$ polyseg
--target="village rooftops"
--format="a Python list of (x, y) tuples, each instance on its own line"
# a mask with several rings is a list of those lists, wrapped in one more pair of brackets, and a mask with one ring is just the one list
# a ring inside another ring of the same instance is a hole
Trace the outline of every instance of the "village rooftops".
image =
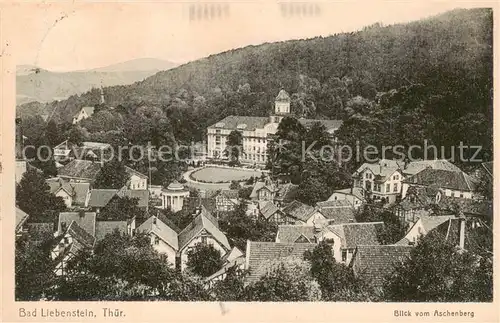
[(89, 201), (88, 206), (93, 208), (94, 207), (101, 208), (106, 206), (111, 201), (113, 197), (115, 197), (119, 190), (115, 189), (92, 189), (91, 192)]
[(311, 251), (318, 244), (310, 243), (287, 243), (265, 242), (261, 242), (247, 241), (246, 260), (245, 268), (249, 270), (249, 275), (246, 282), (251, 283), (257, 281), (262, 276), (266, 274), (266, 264), (271, 261), (289, 258), (293, 258), (304, 259), (304, 253), (309, 250)]
[(80, 211), (78, 212), (60, 212), (58, 220), (58, 234), (64, 233), (65, 229), (63, 227), (65, 223), (67, 227), (73, 222), (77, 223), (79, 227), (80, 227), (92, 236), (95, 236), (96, 224), (96, 212), (88, 212)]
[(331, 225), (326, 227), (335, 234), (340, 237), (342, 244), (342, 248), (349, 249), (353, 249), (360, 245), (379, 245), (380, 243), (379, 238), (380, 234), (384, 227), (384, 222), (366, 222), (362, 223), (348, 223), (337, 225)]
[(322, 208), (338, 208), (353, 207), (352, 203), (350, 201), (346, 200), (329, 200), (325, 201), (321, 201), (316, 203), (317, 207)]
[(72, 221), (69, 226), (66, 232), (70, 234), (72, 238), (82, 245), (85, 248), (92, 249), (94, 246), (96, 241), (95, 237), (86, 230), (79, 225), (76, 221)]
[[(269, 117), (238, 116), (231, 115), (208, 127), (208, 129), (220, 129), (235, 130), (254, 131), (257, 129), (263, 129), (270, 121)], [(314, 119), (309, 119), (299, 118), (298, 120), (304, 127), (308, 128), (314, 124), (314, 123), (318, 122), (325, 126), (326, 130), (330, 132), (339, 129), (343, 122), (342, 120)]]
[(260, 213), (261, 213), (263, 217), (267, 220), (277, 212), (280, 212), (279, 208), (271, 201), (266, 201), (262, 203), (262, 206), (259, 206)]
[(101, 165), (98, 163), (92, 161), (75, 159), (70, 162), (63, 167), (59, 168), (58, 173), (60, 177), (67, 178), (81, 179), (93, 181), (101, 170)]
[(463, 172), (459, 172), (439, 169), (426, 168), (420, 172), (404, 180), (403, 183), (414, 185), (429, 186), (433, 186), (446, 189), (449, 189), (467, 192), (472, 192), (475, 185), (471, 177)]
[(213, 218), (210, 214), (206, 214), (208, 211), (202, 206), (201, 213), (185, 228), (178, 234), (179, 240), (179, 249), (182, 249), (191, 242), (191, 240), (204, 230), (211, 234), (216, 240), (228, 250), (231, 250), (229, 243), (226, 236), (219, 230), (217, 226), (209, 217)]
[(390, 245), (358, 245), (354, 253), (353, 258), (350, 264), (351, 265), (356, 276), (364, 278), (371, 285), (378, 288), (382, 287), (385, 277), (390, 274), (394, 270), (394, 266), (405, 261), (410, 255), (410, 253), (413, 248), (412, 246)]
[(276, 236), (276, 242), (287, 243), (300, 243), (298, 242), (314, 243), (316, 242), (315, 227), (311, 225), (279, 225), (278, 230)]
[(318, 208), (318, 211), (327, 219), (330, 224), (336, 224), (351, 223), (356, 222), (355, 213), (356, 215), (356, 210), (351, 206), (346, 206), (344, 207), (324, 207)]
[(60, 178), (56, 178), (52, 179), (48, 179), (47, 182), (50, 188), (50, 193), (55, 194), (60, 190), (64, 191), (73, 198), (73, 204), (84, 205), (90, 188), (90, 184), (85, 182), (81, 183), (77, 182), (69, 182), (64, 180)]
[(153, 233), (161, 239), (167, 244), (171, 246), (175, 251), (179, 250), (179, 242), (178, 235), (175, 230), (171, 228), (166, 224), (155, 216), (151, 216), (135, 230), (138, 232)]
[(300, 202), (300, 201), (295, 200), (289, 204), (284, 208), (283, 207), (283, 212), (287, 215), (302, 221), (306, 222), (309, 218), (314, 210), (314, 207), (308, 205)]
[(96, 223), (96, 227), (95, 236), (97, 241), (104, 239), (106, 235), (114, 233), (115, 230), (119, 230), (117, 231), (122, 234), (127, 234), (128, 230), (128, 221), (124, 220), (126, 221), (97, 221)]

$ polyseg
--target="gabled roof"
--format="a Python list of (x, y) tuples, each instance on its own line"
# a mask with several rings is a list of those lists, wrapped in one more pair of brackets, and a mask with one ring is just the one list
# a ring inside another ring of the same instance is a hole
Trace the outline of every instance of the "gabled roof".
[(255, 131), (255, 129), (262, 129), (270, 121), (268, 117), (263, 117), (241, 116), (235, 116), (231, 115), (212, 125), (207, 128), (227, 129), (236, 130), (238, 125), (245, 124), (246, 126), (244, 130), (247, 131)]
[(266, 201), (260, 209), (260, 212), (262, 215), (266, 220), (268, 219), (277, 212), (281, 212), (275, 204), (271, 201)]
[(81, 212), (60, 212), (58, 220), (58, 232), (61, 233), (63, 232), (61, 223), (65, 222), (68, 227), (73, 221), (81, 228), (86, 231), (89, 235), (95, 236), (96, 224), (96, 212)]
[(287, 184), (280, 185), (276, 194), (275, 199), (283, 202), (286, 203), (293, 201), (297, 195), (298, 191), (298, 185), (290, 183), (285, 183)]
[(262, 276), (266, 274), (266, 268), (265, 266), (266, 262), (273, 260), (286, 258), (290, 257), (295, 258), (304, 259), (304, 251), (311, 250), (318, 244), (310, 243), (286, 243), (264, 242), (259, 242), (247, 241), (246, 263), (246, 267), (249, 271), (249, 275), (246, 280), (250, 283), (257, 281)]
[(123, 234), (126, 234), (128, 230), (127, 226), (128, 222), (128, 221), (124, 220), (126, 221), (97, 221), (96, 224), (96, 231), (95, 236), (97, 241), (104, 239), (107, 234), (111, 234), (116, 230)]
[(85, 113), (89, 116), (91, 116), (94, 112), (95, 108), (90, 106), (84, 106), (86, 107), (82, 107), (80, 111), (75, 115), (75, 117), (79, 115), (78, 114), (82, 111), (81, 110), (85, 111)]
[[(186, 228), (184, 228), (178, 236), (179, 238), (179, 250), (181, 250), (195, 237), (201, 232), (205, 230), (209, 233), (222, 245), (228, 250), (230, 250), (230, 246), (226, 236), (222, 233), (214, 223), (208, 218), (204, 212), (209, 212), (205, 209), (202, 213), (197, 216)], [(202, 210), (204, 209), (202, 206)]]
[(59, 176), (64, 177), (94, 180), (100, 171), (102, 166), (98, 163), (95, 163), (91, 161), (75, 159), (70, 162), (64, 166), (58, 169)]
[(179, 250), (179, 241), (177, 233), (171, 228), (166, 224), (155, 216), (151, 216), (135, 230), (139, 231), (137, 232), (153, 233), (169, 245), (175, 250)]
[(435, 160), (428, 160), (414, 161), (402, 166), (403, 173), (407, 175), (414, 175), (427, 168), (444, 170), (456, 172), (461, 172), (460, 168), (459, 168), (450, 162), (444, 159), (437, 159)]
[(276, 98), (275, 97), (275, 101), (280, 102), (290, 102), (291, 100), (289, 94), (283, 89), (281, 89), (278, 94)]
[(317, 207), (322, 208), (338, 208), (353, 207), (353, 206), (350, 201), (344, 199), (342, 200), (330, 200), (317, 202)]
[(96, 240), (95, 237), (86, 230), (79, 225), (76, 221), (72, 221), (67, 230), (66, 233), (69, 233), (73, 239), (77, 240), (78, 243), (82, 244), (85, 248), (89, 248), (89, 249), (93, 248)]
[(280, 243), (297, 243), (297, 241), (302, 235), (310, 241), (308, 242), (315, 242), (315, 230), (314, 226), (298, 225), (279, 225), (278, 230), (276, 236), (276, 242), (278, 239)]
[(351, 206), (347, 207), (339, 207), (333, 208), (329, 207), (323, 208), (318, 208), (318, 211), (327, 219), (329, 223), (333, 224), (337, 224), (350, 223), (356, 222), (355, 216), (356, 210)]
[(469, 192), (473, 191), (474, 183), (471, 177), (463, 172), (459, 172), (439, 169), (426, 168), (420, 172), (404, 180), (403, 182), (409, 184), (428, 186), (433, 186), (461, 191)]
[(250, 196), (251, 200), (253, 198), (258, 198), (258, 192), (262, 189), (266, 189), (270, 191), (271, 192), (277, 192), (278, 190), (275, 185), (271, 182), (266, 182), (259, 180), (260, 181), (256, 181), (254, 185), (251, 193)]
[(16, 208), (16, 225), (15, 232), (18, 232), (26, 221), (28, 219), (29, 215), (17, 207)]
[(344, 224), (342, 225), (344, 233), (345, 241), (345, 248), (354, 248), (359, 245), (376, 245), (380, 244), (378, 238), (381, 231), (384, 227), (384, 222), (368, 222), (366, 223), (356, 223)]
[(110, 202), (113, 197), (117, 195), (118, 191), (119, 190), (113, 189), (92, 189), (91, 192), (89, 201), (88, 206), (91, 207), (104, 207)]
[(384, 280), (384, 278), (392, 272), (396, 264), (403, 262), (410, 256), (410, 253), (413, 247), (412, 246), (390, 245), (368, 245), (364, 246), (358, 245), (350, 264), (354, 271), (355, 275), (363, 277), (367, 280), (367, 282), (375, 287), (382, 287)]
[(129, 176), (135, 175), (141, 178), (146, 179), (149, 177), (127, 166), (125, 166), (125, 170)]
[(314, 211), (314, 207), (308, 205), (296, 200), (295, 200), (289, 204), (283, 209), (283, 213), (290, 216), (305, 222), (308, 220)]
[[(351, 195), (363, 201), (365, 200), (365, 199), (362, 187), (354, 187), (352, 188), (348, 188), (344, 189), (336, 190), (332, 193), (332, 195), (336, 193), (338, 194)], [(333, 199), (330, 196), (329, 200)]]
[(90, 183), (69, 182), (60, 178), (56, 178), (55, 180), (50, 179), (46, 181), (50, 188), (50, 193), (55, 194), (60, 190), (64, 191), (73, 198), (73, 204), (83, 205), (85, 203), (90, 187)]

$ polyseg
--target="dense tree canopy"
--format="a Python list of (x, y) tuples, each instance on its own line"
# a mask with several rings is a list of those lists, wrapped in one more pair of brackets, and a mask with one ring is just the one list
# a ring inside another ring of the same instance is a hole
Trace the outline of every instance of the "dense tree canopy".
[(126, 184), (129, 179), (129, 175), (126, 171), (125, 166), (121, 161), (115, 159), (104, 164), (97, 176), (94, 185), (95, 188), (120, 189)]
[(198, 243), (193, 248), (188, 251), (188, 260), (186, 264), (188, 269), (193, 272), (193, 273), (202, 277), (207, 277), (213, 274), (217, 271), (222, 268), (222, 261), (220, 252), (216, 249), (210, 244)]

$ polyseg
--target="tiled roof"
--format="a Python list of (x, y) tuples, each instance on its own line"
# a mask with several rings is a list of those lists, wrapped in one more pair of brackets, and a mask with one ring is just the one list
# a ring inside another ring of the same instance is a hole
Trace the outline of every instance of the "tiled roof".
[(300, 202), (300, 201), (295, 200), (292, 202), (283, 209), (283, 211), (285, 214), (305, 222), (309, 219), (311, 215), (314, 210), (314, 207), (305, 204)]
[(303, 259), (305, 251), (314, 249), (313, 248), (317, 245), (313, 243), (286, 243), (264, 242), (259, 242), (247, 241), (247, 247), (246, 262), (249, 273), (247, 280), (250, 283), (257, 281), (262, 276), (266, 274), (265, 269), (266, 271), (265, 263), (271, 260), (281, 259), (291, 257)]
[(114, 189), (92, 189), (91, 192), (89, 201), (88, 206), (91, 207), (105, 207), (118, 192), (118, 190)]
[(270, 118), (266, 117), (238, 116), (233, 116), (231, 115), (216, 123), (208, 127), (209, 128), (237, 129), (237, 125), (246, 125), (244, 131), (253, 131), (256, 129), (262, 129), (266, 124), (270, 122)]
[(90, 183), (69, 182), (60, 178), (56, 178), (55, 180), (50, 179), (46, 181), (50, 188), (50, 193), (54, 194), (61, 189), (68, 193), (68, 195), (72, 196), (73, 200), (73, 204), (84, 206), (90, 187)]
[(296, 243), (299, 238), (303, 236), (309, 240), (309, 242), (315, 242), (315, 230), (314, 226), (298, 225), (279, 225), (276, 237), (276, 241), (278, 241), (281, 243)]
[(473, 190), (474, 184), (471, 177), (463, 172), (459, 172), (446, 170), (426, 168), (420, 172), (408, 178), (403, 181), (405, 183), (417, 185), (429, 186), (433, 186), (437, 187), (469, 192)]
[(393, 245), (371, 245), (363, 246), (359, 245), (356, 249), (355, 253), (351, 262), (355, 275), (363, 277), (371, 284), (376, 287), (382, 287), (384, 280), (384, 278), (392, 272), (396, 264), (403, 262), (408, 258), (413, 247), (409, 246)]
[(135, 175), (139, 177), (144, 179), (145, 177), (147, 180), (148, 176), (145, 175), (127, 166), (125, 166), (125, 170), (129, 176)]
[(328, 200), (326, 201), (321, 201), (316, 204), (319, 208), (338, 208), (353, 207), (353, 206), (350, 201), (346, 200)]
[(384, 222), (368, 222), (366, 223), (358, 223), (344, 224), (342, 225), (344, 233), (345, 241), (345, 248), (354, 248), (359, 245), (376, 245), (380, 244), (378, 239), (380, 231), (384, 228)]
[(359, 187), (354, 187), (352, 188), (348, 188), (334, 191), (332, 194), (337, 193), (348, 195), (351, 195), (361, 200), (365, 200), (363, 189)]
[(61, 224), (64, 222), (68, 227), (73, 221), (76, 223), (84, 230), (90, 234), (90, 235), (95, 236), (96, 222), (96, 212), (85, 212), (62, 212), (59, 214), (58, 225), (58, 231), (60, 234), (63, 232)]
[[(230, 250), (230, 246), (226, 236), (222, 233), (214, 223), (212, 219), (211, 221), (206, 215), (206, 209), (200, 214), (185, 228), (182, 231), (178, 236), (179, 244), (179, 250), (181, 250), (195, 237), (204, 229), (209, 233), (222, 245), (228, 250)], [(204, 209), (202, 206), (202, 210)]]
[(277, 206), (272, 202), (270, 201), (266, 201), (268, 202), (264, 202), (262, 207), (260, 208), (260, 212), (262, 215), (266, 220), (268, 219), (277, 212), (279, 212), (279, 210)]
[(29, 215), (20, 209), (16, 207), (16, 218), (15, 216), (16, 222), (16, 228), (15, 230), (17, 233), (26, 221), (28, 219)]
[(138, 207), (143, 208), (147, 207), (149, 202), (149, 190), (145, 189), (143, 190), (124, 190), (119, 192), (118, 195), (122, 197), (126, 197), (134, 199), (138, 199)]
[(155, 216), (150, 217), (135, 230), (139, 232), (152, 233), (156, 235), (175, 250), (179, 250), (179, 241), (177, 233), (171, 228), (166, 224)]
[(75, 239), (86, 248), (93, 248), (96, 240), (95, 237), (86, 230), (79, 225), (76, 221), (72, 221), (67, 230), (67, 231), (71, 236), (74, 240)]
[(311, 126), (315, 123), (318, 122), (322, 124), (326, 129), (328, 131), (336, 130), (340, 128), (344, 121), (340, 120), (336, 120), (320, 119), (309, 119), (299, 118), (298, 120), (303, 126), (307, 128)]
[(427, 160), (415, 161), (408, 163), (405, 168), (404, 162), (402, 167), (403, 173), (407, 175), (413, 175), (418, 173), (426, 168), (445, 170), (456, 172), (461, 172), (460, 168), (459, 168), (450, 162), (446, 160), (442, 159), (435, 160)]
[(282, 102), (290, 102), (291, 100), (289, 94), (283, 89), (282, 88), (275, 99), (275, 101)]
[(101, 167), (99, 163), (95, 163), (91, 161), (75, 159), (70, 162), (64, 166), (58, 169), (58, 173), (60, 177), (78, 178), (92, 180), (94, 180), (100, 171)]
[(235, 189), (230, 189), (226, 190), (221, 190), (219, 193), (219, 195), (222, 195), (230, 199), (238, 199), (239, 197), (239, 190)]
[(97, 221), (96, 224), (96, 231), (95, 236), (97, 241), (99, 241), (103, 239), (107, 234), (111, 234), (116, 230), (123, 234), (127, 234), (127, 221)]
[(328, 222), (332, 224), (336, 224), (349, 223), (356, 222), (355, 215), (356, 211), (352, 206), (350, 207), (328, 208), (320, 208), (319, 211), (328, 221)]

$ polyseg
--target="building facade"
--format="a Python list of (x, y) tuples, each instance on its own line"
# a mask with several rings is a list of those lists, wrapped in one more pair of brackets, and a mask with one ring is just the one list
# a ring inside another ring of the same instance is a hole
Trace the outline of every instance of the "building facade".
[[(239, 131), (242, 135), (242, 151), (239, 158), (241, 163), (249, 165), (257, 165), (261, 166), (265, 165), (268, 159), (268, 145), (277, 131), (279, 124), (284, 117), (291, 115), (290, 105), (291, 101), (290, 97), (286, 91), (281, 90), (275, 100), (273, 113), (268, 117), (234, 116), (229, 116), (207, 128), (207, 148), (208, 158), (214, 160), (226, 160), (227, 158), (224, 153), (226, 146), (227, 138), (232, 131)], [(324, 120), (306, 119), (302, 118), (298, 121), (306, 127), (315, 122), (319, 122), (325, 125), (329, 133), (333, 136), (335, 131), (341, 126), (342, 121), (338, 120)]]

